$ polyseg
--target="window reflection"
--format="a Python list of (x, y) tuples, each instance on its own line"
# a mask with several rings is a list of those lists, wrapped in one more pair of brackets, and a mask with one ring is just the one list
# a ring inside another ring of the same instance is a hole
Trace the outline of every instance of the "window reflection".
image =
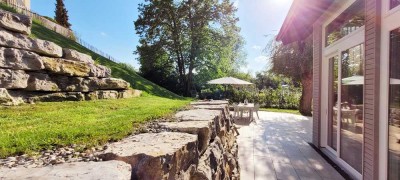
[(400, 0), (390, 0), (390, 9), (392, 9), (398, 6), (399, 4), (400, 6)]
[(389, 147), (388, 154), (388, 180), (396, 180), (400, 179), (400, 28), (391, 32), (390, 37), (390, 76), (389, 99), (389, 112), (388, 133), (388, 143)]
[(363, 122), (363, 102), (364, 72), (364, 55), (363, 57), (364, 48), (363, 44), (359, 45), (344, 51), (341, 54), (341, 95), (340, 114), (341, 131), (340, 129), (341, 137), (341, 158), (356, 170), (361, 173), (362, 167), (362, 162)]
[(365, 0), (357, 0), (356, 2), (347, 9), (334, 20), (326, 27), (326, 46), (328, 46), (345, 36), (356, 30), (361, 27), (365, 24), (365, 17), (364, 6)]

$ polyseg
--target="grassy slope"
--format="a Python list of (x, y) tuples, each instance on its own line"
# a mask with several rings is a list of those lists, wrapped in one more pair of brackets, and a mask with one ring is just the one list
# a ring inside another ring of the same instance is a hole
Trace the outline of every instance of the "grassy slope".
[(41, 103), (34, 105), (26, 105), (14, 107), (0, 107), (0, 158), (15, 154), (34, 152), (46, 148), (76, 144), (80, 144), (89, 146), (93, 146), (107, 142), (120, 139), (132, 133), (139, 125), (149, 120), (169, 115), (188, 104), (189, 100), (175, 100), (149, 95), (145, 95), (141, 97), (117, 100), (88, 101), (76, 102), (48, 103)]
[(40, 39), (47, 40), (51, 41), (59, 45), (64, 48), (68, 48), (77, 50), (77, 51), (91, 55), (93, 59), (100, 64), (104, 65), (112, 69), (112, 76), (117, 78), (121, 78), (129, 82), (133, 88), (145, 91), (150, 94), (170, 98), (181, 98), (181, 97), (153, 83), (147, 80), (140, 76), (132, 69), (122, 64), (113, 62), (97, 54), (82, 46), (78, 43), (62, 36), (44, 27), (37, 22), (33, 22), (32, 31), (32, 36)]

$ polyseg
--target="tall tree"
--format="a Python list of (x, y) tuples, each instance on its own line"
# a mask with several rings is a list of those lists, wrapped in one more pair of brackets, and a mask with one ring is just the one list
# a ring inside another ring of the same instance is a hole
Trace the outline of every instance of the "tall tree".
[(313, 71), (312, 69), (313, 49), (311, 36), (304, 41), (292, 43), (293, 44), (284, 45), (280, 43), (272, 41), (272, 42), (268, 50), (269, 50), (271, 56), (272, 62), (272, 67), (271, 71), (275, 73), (290, 77), (294, 80), (301, 82), (302, 88), (302, 95), (300, 101), (299, 110), (301, 114), (311, 116), (312, 114), (312, 83)]
[[(239, 34), (240, 30), (236, 24), (238, 20), (235, 16), (236, 9), (229, 0), (182, 0), (178, 1), (174, 0), (146, 0), (145, 3), (139, 5), (140, 16), (135, 22), (135, 28), (137, 33), (140, 37), (140, 44), (137, 49), (148, 46), (156, 46), (163, 51), (137, 51), (142, 66), (147, 66), (147, 62), (164, 61), (167, 59), (174, 68), (177, 76), (178, 88), (174, 91), (186, 95), (190, 95), (190, 91), (193, 90), (195, 85), (220, 75), (232, 72), (241, 61), (243, 56), (239, 55), (242, 53), (243, 42)], [(166, 56), (153, 56), (145, 55), (148, 53), (162, 53)], [(207, 72), (213, 72), (210, 76), (206, 76)]]
[(55, 20), (61, 25), (67, 28), (71, 28), (71, 24), (69, 23), (69, 19), (68, 12), (65, 7), (64, 2), (63, 0), (56, 0)]

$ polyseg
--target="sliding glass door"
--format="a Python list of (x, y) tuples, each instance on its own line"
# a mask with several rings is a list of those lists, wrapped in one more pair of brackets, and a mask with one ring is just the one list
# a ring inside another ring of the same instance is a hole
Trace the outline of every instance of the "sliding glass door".
[(364, 45), (360, 44), (351, 48), (339, 51), (339, 53), (329, 58), (328, 87), (328, 113), (327, 122), (328, 137), (327, 145), (334, 151), (339, 158), (356, 171), (361, 174), (362, 172), (362, 153), (363, 131), (364, 87)]

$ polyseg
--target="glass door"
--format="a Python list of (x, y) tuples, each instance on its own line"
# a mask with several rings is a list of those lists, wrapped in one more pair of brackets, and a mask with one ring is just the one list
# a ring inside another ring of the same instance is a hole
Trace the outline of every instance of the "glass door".
[(363, 102), (364, 96), (364, 47), (363, 43), (358, 45), (344, 50), (339, 50), (338, 54), (329, 58), (328, 73), (328, 98), (327, 137), (327, 144), (330, 149), (334, 151), (336, 155), (342, 162), (356, 171), (360, 174), (362, 173), (363, 135), (363, 112), (364, 106)]
[(338, 91), (339, 69), (339, 56), (336, 55), (336, 56), (329, 58), (329, 72), (328, 79), (329, 77), (328, 86), (328, 146), (332, 148), (335, 151), (337, 151), (338, 123), (339, 112), (338, 110), (340, 109), (339, 105), (340, 105), (338, 97), (339, 97)]

